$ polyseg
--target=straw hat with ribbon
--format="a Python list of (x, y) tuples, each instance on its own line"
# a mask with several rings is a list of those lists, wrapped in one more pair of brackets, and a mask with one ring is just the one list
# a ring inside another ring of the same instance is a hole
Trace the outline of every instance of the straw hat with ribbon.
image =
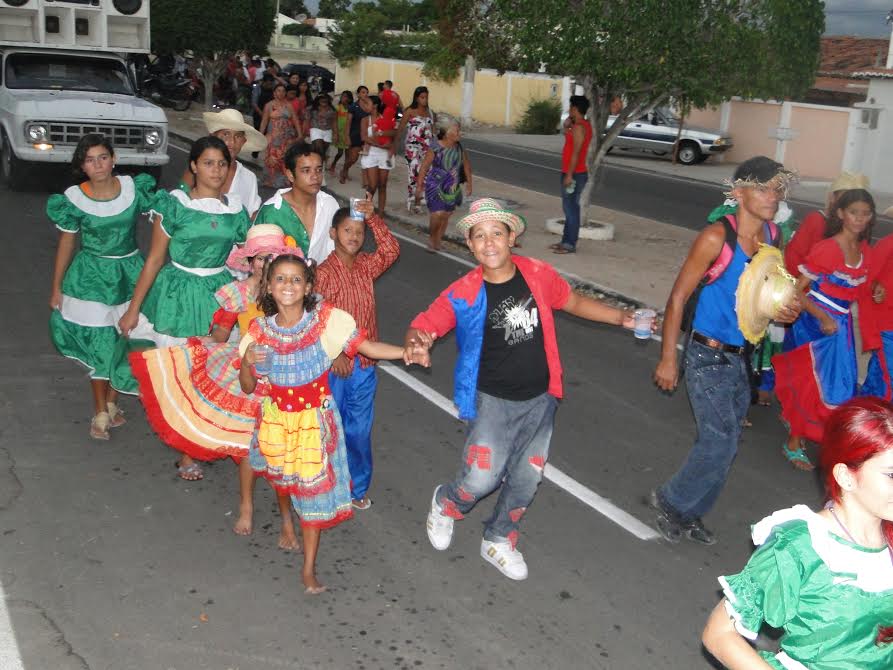
[(497, 201), (491, 198), (482, 198), (471, 202), (469, 209), (469, 213), (457, 222), (457, 229), (466, 235), (471, 228), (478, 223), (494, 220), (506, 224), (516, 235), (520, 235), (526, 230), (526, 222), (523, 217), (508, 210)]
[(792, 301), (796, 292), (795, 279), (785, 270), (782, 254), (776, 247), (763, 244), (747, 265), (740, 277), (736, 293), (736, 309), (739, 327), (747, 340), (756, 345), (763, 338), (770, 321), (776, 317), (779, 309)]
[(236, 248), (230, 253), (226, 265), (233, 269), (245, 272), (250, 272), (250, 259), (258, 255), (274, 257), (285, 254), (289, 254), (303, 257), (303, 253), (292, 237), (286, 236), (281, 228), (274, 224), (259, 224), (249, 228), (245, 244), (240, 248)]
[(202, 116), (209, 134), (222, 130), (230, 130), (245, 133), (246, 141), (240, 153), (247, 153), (263, 151), (267, 145), (267, 138), (252, 126), (245, 123), (243, 114), (239, 110), (233, 109), (225, 109), (218, 112), (204, 112)]
[(867, 190), (870, 186), (870, 180), (866, 175), (859, 173), (842, 172), (831, 184), (829, 188), (829, 192), (833, 192), (860, 189)]

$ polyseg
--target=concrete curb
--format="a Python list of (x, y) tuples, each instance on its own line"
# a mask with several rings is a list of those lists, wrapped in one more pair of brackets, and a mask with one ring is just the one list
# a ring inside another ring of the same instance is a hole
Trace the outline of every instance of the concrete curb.
[[(617, 303), (630, 308), (636, 308), (649, 307), (656, 310), (659, 314), (663, 314), (663, 309), (649, 305), (636, 297), (625, 295), (609, 287), (604, 286), (565, 271), (553, 264), (555, 268), (571, 285), (574, 289), (594, 294), (598, 298)], [(389, 213), (384, 218), (415, 229), (427, 234), (428, 230), (427, 225), (414, 220), (406, 215)], [(196, 139), (171, 129), (168, 132), (169, 137), (190, 144)], [(465, 239), (461, 236), (452, 232), (447, 232), (443, 238), (464, 247)], [(326, 188), (326, 192), (333, 196), (341, 206), (349, 206), (349, 198), (340, 195)], [(256, 170), (263, 170), (263, 165), (253, 158), (241, 159), (243, 163)]]

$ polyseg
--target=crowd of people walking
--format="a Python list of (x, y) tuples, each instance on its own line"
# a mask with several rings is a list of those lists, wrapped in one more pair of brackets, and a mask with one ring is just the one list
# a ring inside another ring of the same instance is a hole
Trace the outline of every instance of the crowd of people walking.
[[(204, 114), (208, 135), (195, 141), (179, 187), (160, 191), (149, 176), (117, 176), (114, 147), (103, 135), (84, 135), (72, 160), (81, 182), (50, 198), (46, 212), (60, 232), (50, 297), (50, 333), (58, 351), (89, 368), (93, 414), (89, 435), (107, 441), (126, 420), (118, 394), (138, 394), (159, 440), (179, 452), (175, 468), (182, 480), (202, 479), (202, 461), (235, 460), (241, 493), (235, 534), (253, 532), (255, 479), (266, 478), (277, 494), (282, 521), (279, 547), (304, 553), (302, 584), (309, 595), (325, 591), (315, 572), (321, 532), (370, 507), (377, 359), (430, 366), (432, 347), (451, 330), (458, 331), (454, 401), (468, 428), (458, 475), (434, 488), (425, 526), (436, 551), (450, 548), (454, 524), (490, 493), (501, 490), (480, 542), (480, 556), (510, 579), (526, 579), (529, 569), (517, 546), (522, 518), (533, 501), (548, 457), (556, 407), (564, 392), (553, 311), (632, 329), (636, 315), (576, 293), (549, 263), (514, 253), (527, 221), (491, 198), (476, 200), (456, 225), (477, 263), (412, 320), (400, 345), (378, 342), (374, 282), (399, 258), (400, 246), (384, 220), (388, 178), (402, 137), (408, 176), (406, 209), (430, 211), (430, 251), (439, 250), (451, 214), (472, 191), (473, 175), (457, 118), (431, 110), (427, 88), (417, 87), (406, 109), (389, 81), (373, 96), (365, 86), (341, 93), (335, 106), (328, 95), (308, 96), (306, 82), (282, 81), (269, 70), (263, 76), (270, 99), (257, 99), (254, 127), (233, 109)], [(884, 668), (893, 663), (893, 394), (888, 360), (893, 351), (892, 240), (873, 241), (876, 206), (864, 176), (844, 173), (830, 188), (827, 205), (796, 226), (783, 202), (795, 173), (761, 155), (737, 166), (723, 204), (709, 214), (680, 269), (663, 315), (661, 355), (652, 380), (662, 391), (674, 391), (683, 372), (698, 435), (678, 471), (647, 496), (664, 539), (711, 545), (718, 539), (704, 524), (730, 474), (751, 405), (777, 398), (789, 435), (780, 452), (798, 469), (813, 469), (808, 441), (816, 445), (828, 503), (818, 513), (800, 505), (776, 512), (753, 526), (755, 553), (740, 574), (719, 578), (724, 594), (703, 631), (705, 646), (728, 668)], [(567, 228), (555, 254), (576, 252), (580, 194), (586, 181), (584, 157), (592, 135), (586, 98), (572, 97), (561, 180)], [(765, 305), (743, 304), (740, 285), (763, 247), (780, 250), (784, 261), (771, 270), (789, 290), (776, 300), (755, 344), (747, 314)], [(344, 183), (359, 160), (366, 197), (344, 207), (322, 189), (326, 174)], [(236, 159), (239, 153), (264, 152), (264, 184), (277, 190), (262, 204), (256, 177)], [(779, 652), (757, 652), (749, 645), (764, 622), (784, 631)], [(142, 213), (148, 214), (153, 234), (145, 261), (136, 246), (135, 230)], [(871, 355), (867, 377), (860, 383), (855, 332)], [(374, 237), (375, 251), (363, 251), (367, 230)]]

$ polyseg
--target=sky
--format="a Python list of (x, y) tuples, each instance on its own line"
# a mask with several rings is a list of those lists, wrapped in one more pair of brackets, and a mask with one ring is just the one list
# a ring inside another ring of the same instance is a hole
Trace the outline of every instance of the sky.
[[(891, 26), (884, 21), (886, 16), (893, 8), (893, 0), (825, 0), (826, 12), (826, 34), (833, 35), (856, 35), (870, 37), (889, 37), (891, 33)], [(315, 13), (318, 7), (318, 0), (304, 0), (309, 10)]]
[(885, 20), (886, 15), (893, 10), (893, 0), (825, 0), (826, 14), (826, 34), (833, 35), (856, 35), (870, 37), (890, 37), (891, 27)]

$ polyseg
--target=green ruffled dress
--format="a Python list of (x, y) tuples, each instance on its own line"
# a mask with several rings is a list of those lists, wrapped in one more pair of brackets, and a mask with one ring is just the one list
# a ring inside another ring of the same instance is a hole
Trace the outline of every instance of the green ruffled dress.
[(136, 225), (140, 214), (149, 210), (154, 202), (155, 181), (150, 175), (140, 174), (135, 177), (119, 176), (120, 194), (112, 200), (97, 200), (90, 197), (78, 186), (69, 187), (64, 193), (51, 196), (47, 204), (47, 215), (59, 230), (68, 233), (81, 233), (81, 246), (63, 277), (61, 307), (51, 314), (49, 326), (52, 342), (60, 353), (85, 365), (90, 371), (91, 379), (110, 379), (113, 354), (120, 336), (115, 327), (118, 320), (128, 307), (136, 281), (143, 266), (143, 259), (138, 250), (135, 237)]
[(828, 521), (805, 506), (800, 505), (773, 513), (753, 527), (753, 542), (759, 547), (741, 573), (719, 578), (727, 600), (726, 608), (740, 634), (753, 641), (763, 622), (784, 630), (778, 654), (767, 651), (758, 652), (770, 666), (779, 670), (839, 670), (848, 669), (877, 670), (893, 668), (893, 644), (876, 644), (879, 628), (893, 626), (893, 562), (888, 548), (874, 549), (859, 546), (839, 536)]
[(230, 196), (226, 202), (211, 198), (191, 199), (184, 191), (157, 192), (152, 214), (161, 218), (161, 227), (170, 238), (168, 251), (170, 259), (160, 270), (141, 307), (139, 323), (131, 332), (129, 346), (119, 346), (112, 375), (112, 387), (126, 393), (137, 393), (138, 387), (126, 360), (129, 350), (153, 345), (161, 347), (181, 344), (189, 337), (207, 335), (215, 312), (219, 306), (215, 297), (217, 290), (234, 279), (225, 264), (234, 244), (244, 244), (251, 220), (237, 196)]

